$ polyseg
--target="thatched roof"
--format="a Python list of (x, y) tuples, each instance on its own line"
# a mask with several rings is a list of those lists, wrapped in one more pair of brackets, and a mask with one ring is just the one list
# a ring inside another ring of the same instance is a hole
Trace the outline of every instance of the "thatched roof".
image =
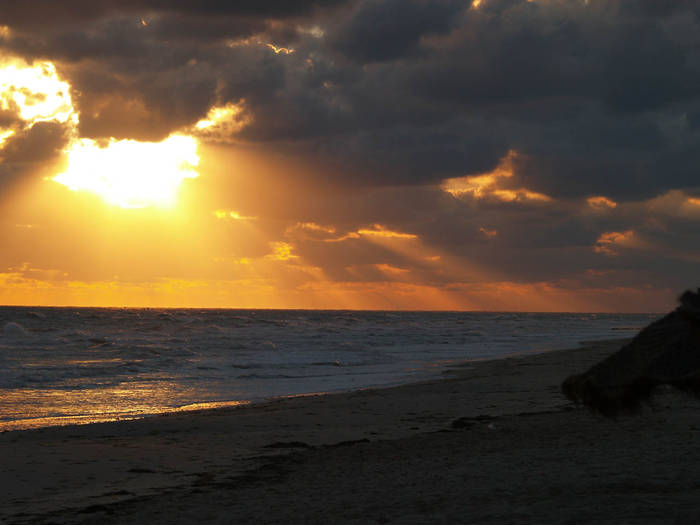
[(696, 292), (687, 291), (679, 298), (680, 306), (666, 316), (643, 329), (633, 340), (618, 351), (582, 374), (570, 376), (562, 385), (563, 393), (573, 401), (581, 403), (606, 415), (614, 415), (623, 411), (633, 411), (649, 400), (654, 388), (662, 384), (671, 385), (681, 390), (700, 395), (700, 289)]

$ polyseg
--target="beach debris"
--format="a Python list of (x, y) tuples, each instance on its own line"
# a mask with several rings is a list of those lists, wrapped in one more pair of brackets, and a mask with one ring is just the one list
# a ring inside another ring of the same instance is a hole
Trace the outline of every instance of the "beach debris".
[(584, 405), (606, 416), (614, 416), (622, 412), (638, 411), (644, 403), (650, 402), (654, 389), (661, 385), (670, 385), (682, 391), (700, 396), (700, 288), (696, 292), (686, 291), (679, 298), (680, 305), (670, 313), (641, 330), (637, 336), (617, 352), (595, 365), (585, 373), (569, 376), (562, 385), (562, 391), (570, 400)]

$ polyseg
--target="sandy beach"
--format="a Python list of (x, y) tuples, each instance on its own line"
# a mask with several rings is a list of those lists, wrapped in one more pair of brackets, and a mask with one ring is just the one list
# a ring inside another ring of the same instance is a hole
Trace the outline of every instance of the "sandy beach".
[(608, 420), (569, 403), (560, 392), (560, 384), (569, 374), (583, 371), (621, 346), (616, 340), (573, 349), (473, 363), (449, 370), (441, 379), (391, 388), (283, 399), (256, 405), (168, 415), (133, 421), (0, 433), (0, 523), (324, 523), (691, 522), (700, 518), (700, 452), (696, 444), (700, 431), (700, 402), (670, 391), (659, 392), (652, 407), (639, 414)]

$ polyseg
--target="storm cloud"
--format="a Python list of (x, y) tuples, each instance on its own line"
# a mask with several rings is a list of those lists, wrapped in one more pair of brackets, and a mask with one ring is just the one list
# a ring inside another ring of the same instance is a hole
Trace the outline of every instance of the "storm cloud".
[[(614, 0), (450, 0), (166, 1), (43, 1), (27, 3), (7, 2), (0, 5), (0, 19), (10, 30), (0, 33), (0, 48), (14, 56), (52, 61), (71, 86), (81, 137), (156, 140), (193, 127), (214, 106), (236, 105), (238, 123), (199, 138), (212, 147), (273, 153), (276, 159), (306, 167), (278, 176), (316, 181), (326, 189), (296, 194), (276, 212), (290, 211), (275, 227), (304, 260), (342, 281), (377, 279), (376, 264), (411, 271), (416, 280), (441, 286), (469, 279), (386, 249), (357, 232), (375, 223), (419, 237), (422, 250), (489, 268), (500, 279), (522, 282), (557, 281), (604, 288), (653, 281), (673, 291), (692, 280), (700, 255), (698, 166), (700, 162), (700, 7), (692, 1)], [(4, 170), (29, 156), (35, 162), (57, 153), (66, 139), (59, 128), (43, 122), (8, 142), (2, 150)], [(484, 188), (467, 178), (492, 173), (509, 158), (508, 175)], [(306, 222), (334, 224), (335, 234), (310, 234), (289, 225)], [(447, 192), (445, 182), (462, 178), (463, 190)], [(10, 111), (1, 112), (0, 127), (15, 118)]]
[[(32, 14), (42, 7), (1, 6), (0, 15), (14, 31), (4, 39), (5, 49), (21, 55), (55, 60), (74, 88), (84, 136), (157, 139), (201, 119), (211, 105), (243, 102), (251, 123), (224, 140), (280, 142), (294, 155), (318, 155), (338, 164), (355, 163), (365, 182), (398, 184), (435, 183), (447, 177), (487, 171), (511, 149), (524, 154), (518, 175), (538, 192), (567, 197), (604, 193), (623, 200), (654, 196), (667, 190), (695, 186), (691, 166), (698, 146), (700, 69), (698, 9), (692, 2), (555, 1), (485, 0), (476, 8), (468, 1), (434, 0), (342, 2), (44, 2), (54, 21), (48, 30)], [(283, 55), (264, 44), (295, 50)]]

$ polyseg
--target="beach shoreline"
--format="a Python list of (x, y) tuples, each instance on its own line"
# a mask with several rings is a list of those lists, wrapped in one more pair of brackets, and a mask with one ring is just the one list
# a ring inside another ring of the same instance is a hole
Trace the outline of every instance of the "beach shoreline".
[[(211, 410), (268, 404), (279, 400), (305, 397), (348, 394), (355, 392), (370, 390), (382, 390), (439, 380), (455, 371), (475, 364), (512, 358), (519, 358), (560, 351), (575, 350), (576, 348), (520, 351), (494, 357), (479, 357), (440, 366), (437, 372), (426, 372), (410, 378), (406, 377), (392, 382), (353, 388), (342, 388), (335, 390), (310, 392), (248, 399), (195, 402), (187, 405), (173, 407), (157, 413), (128, 415), (112, 417), (87, 414), (83, 416), (62, 416), (0, 421), (0, 435), (7, 432), (17, 432), (62, 427), (68, 427), (110, 423), (116, 423), (161, 417), (171, 414), (189, 413), (194, 414)], [(618, 344), (630, 339), (627, 338), (613, 338), (594, 341), (580, 341), (577, 349), (601, 343)]]
[[(535, 468), (547, 478), (547, 468), (557, 469), (555, 458), (566, 462), (578, 456), (580, 470), (569, 468), (573, 480), (585, 480), (580, 471), (588, 469), (584, 449), (605, 436), (605, 446), (587, 454), (614, 463), (626, 449), (615, 439), (633, 432), (640, 447), (676, 419), (679, 426), (700, 428), (693, 399), (672, 397), (671, 408), (613, 422), (571, 405), (561, 394), (560, 383), (571, 373), (580, 372), (616, 350), (624, 340), (597, 342), (585, 347), (468, 363), (450, 370), (438, 379), (379, 389), (277, 399), (258, 404), (170, 414), (129, 421), (0, 433), (0, 446), (3, 450), (0, 483), (10, 491), (0, 503), (0, 520), (9, 523), (132, 523), (157, 520), (187, 523), (205, 516), (223, 523), (236, 521), (289, 522), (411, 522), (452, 521), (468, 509), (474, 521), (514, 520), (524, 509), (494, 508), (498, 490), (505, 491), (518, 501), (536, 489), (522, 486)], [(548, 511), (566, 516), (571, 491), (583, 490), (563, 477), (548, 489), (556, 494), (532, 507), (535, 516), (544, 517)], [(687, 449), (683, 470), (700, 461)], [(380, 495), (393, 486), (392, 496), (384, 504)], [(407, 503), (423, 498), (424, 504), (408, 508)], [(477, 501), (492, 501), (477, 511)], [(619, 464), (630, 475), (630, 464)], [(664, 438), (682, 439), (675, 432)], [(641, 477), (633, 483), (649, 484)], [(657, 480), (659, 491), (667, 489)]]

